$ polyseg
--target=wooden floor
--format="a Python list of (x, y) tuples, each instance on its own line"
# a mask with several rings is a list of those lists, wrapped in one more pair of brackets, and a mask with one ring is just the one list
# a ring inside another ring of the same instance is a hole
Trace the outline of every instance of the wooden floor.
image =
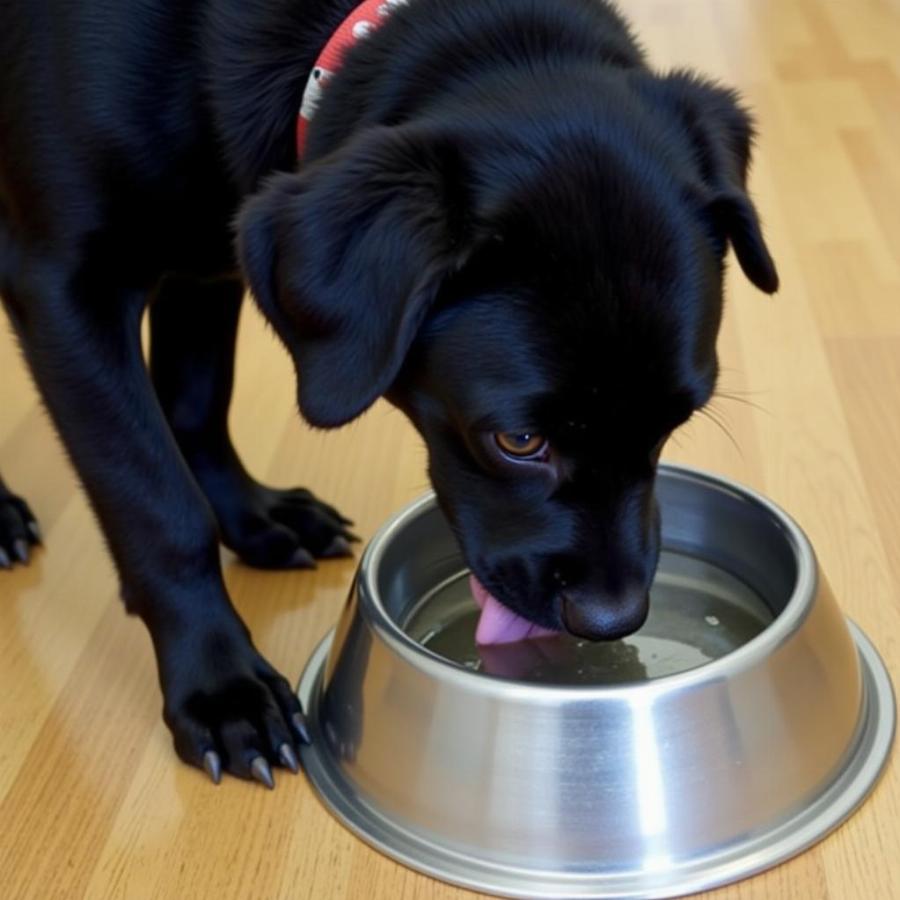
[[(627, 7), (656, 63), (696, 66), (742, 89), (758, 113), (761, 135), (753, 183), (784, 286), (774, 300), (758, 295), (733, 271), (721, 348), (724, 394), (714, 405), (733, 438), (702, 417), (681, 432), (668, 457), (717, 470), (762, 490), (787, 508), (808, 531), (845, 610), (873, 637), (896, 677), (900, 675), (900, 88), (900, 6), (863, 0), (628, 0)], [(387, 861), (345, 831), (326, 814), (303, 778), (280, 774), (276, 793), (231, 779), (215, 790), (202, 774), (177, 763), (163, 722), (150, 643), (141, 625), (122, 614), (112, 568), (98, 532), (4, 328), (0, 343), (0, 472), (30, 500), (44, 527), (47, 542), (29, 567), (0, 575), (0, 898), (360, 898), (419, 900), (467, 895)], [(426, 487), (422, 448), (400, 415), (383, 406), (337, 434), (311, 433), (299, 423), (293, 408), (294, 381), (285, 355), (249, 308), (243, 323), (232, 431), (252, 471), (278, 485), (308, 484), (351, 514), (367, 537), (386, 515)], [(714, 894), (724, 898), (886, 900), (900, 895), (900, 779), (895, 765), (853, 820), (810, 852), (771, 872)], [(337, 615), (354, 571), (352, 561), (324, 563), (316, 574), (267, 574), (248, 570), (226, 558), (226, 576), (233, 597), (265, 655), (292, 679)]]

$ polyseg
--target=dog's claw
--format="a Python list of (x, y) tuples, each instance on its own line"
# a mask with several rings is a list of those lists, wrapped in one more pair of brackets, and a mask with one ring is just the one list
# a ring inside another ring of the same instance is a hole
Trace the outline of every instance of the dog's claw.
[(0, 550), (0, 568), (8, 569), (11, 568), (11, 562), (8, 555), (1, 547)]
[(335, 558), (352, 556), (352, 551), (349, 543), (347, 539), (341, 535), (336, 535), (324, 550), (319, 554), (323, 558)]
[(270, 790), (275, 788), (275, 782), (269, 765), (265, 758), (261, 756), (257, 756), (251, 763), (251, 773), (254, 779), (265, 785)]
[(208, 751), (204, 754), (203, 761), (203, 767), (214, 784), (218, 785), (221, 780), (221, 761), (219, 755), (214, 751)]
[(292, 714), (292, 723), (298, 735), (305, 745), (311, 744), (311, 737), (308, 728), (306, 717), (302, 712)]
[(299, 771), (299, 764), (295, 752), (288, 743), (283, 743), (279, 749), (279, 758), (283, 765), (289, 769), (296, 775)]
[(27, 542), (21, 538), (14, 541), (13, 546), (13, 552), (20, 562), (27, 563), (29, 558), (29, 554)]
[(310, 552), (303, 547), (299, 547), (290, 559), (290, 566), (296, 568), (309, 569), (313, 569), (317, 568), (316, 561)]
[(37, 544), (43, 544), (43, 537), (41, 529), (37, 521), (31, 519), (27, 524), (28, 528), (33, 540)]

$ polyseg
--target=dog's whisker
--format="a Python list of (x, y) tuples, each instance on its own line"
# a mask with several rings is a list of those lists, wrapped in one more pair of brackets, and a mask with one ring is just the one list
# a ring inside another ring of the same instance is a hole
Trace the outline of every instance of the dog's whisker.
[(704, 416), (715, 424), (726, 436), (742, 458), (744, 458), (743, 450), (725, 423), (717, 416), (713, 410), (708, 407), (705, 407), (699, 410), (700, 414)]
[(713, 399), (721, 399), (736, 402), (752, 408), (767, 415), (772, 415), (771, 411), (745, 396), (728, 392), (717, 391)]
[(730, 430), (731, 424), (728, 419), (727, 411), (721, 410), (716, 404), (714, 397), (700, 412), (714, 421), (723, 428)]

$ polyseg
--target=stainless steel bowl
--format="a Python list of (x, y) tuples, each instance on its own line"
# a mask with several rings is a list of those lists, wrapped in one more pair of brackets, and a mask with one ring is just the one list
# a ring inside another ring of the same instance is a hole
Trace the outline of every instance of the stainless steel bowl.
[[(422, 611), (431, 601), (448, 610), (447, 592), (466, 570), (456, 544), (431, 495), (414, 503), (385, 525), (365, 551), (357, 580), (336, 629), (316, 650), (301, 680), (299, 694), (310, 715), (314, 741), (304, 752), (306, 771), (328, 807), (364, 840), (407, 865), (448, 881), (501, 895), (525, 897), (668, 897), (727, 883), (768, 867), (810, 846), (847, 817), (875, 785), (892, 743), (895, 712), (890, 680), (874, 648), (841, 614), (804, 534), (785, 513), (756, 493), (726, 480), (679, 467), (663, 466), (658, 484), (665, 552), (656, 584), (687, 588), (646, 641), (642, 633), (594, 665), (585, 684), (584, 647), (550, 643), (549, 652), (502, 651), (498, 665), (443, 657), (409, 635), (423, 636)], [(689, 653), (657, 678), (649, 661), (665, 638), (687, 647), (731, 613), (759, 618), (759, 628), (739, 628), (699, 659)], [(706, 611), (711, 598), (721, 605), (715, 616)], [(619, 675), (598, 683), (605, 668)]]

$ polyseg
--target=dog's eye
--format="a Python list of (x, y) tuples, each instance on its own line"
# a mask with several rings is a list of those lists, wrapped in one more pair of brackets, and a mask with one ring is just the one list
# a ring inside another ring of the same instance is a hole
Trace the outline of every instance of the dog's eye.
[(542, 435), (525, 432), (521, 433), (507, 432), (505, 433), (498, 433), (494, 435), (495, 442), (501, 451), (507, 456), (517, 460), (531, 460), (538, 459), (544, 456), (548, 448), (547, 439)]

